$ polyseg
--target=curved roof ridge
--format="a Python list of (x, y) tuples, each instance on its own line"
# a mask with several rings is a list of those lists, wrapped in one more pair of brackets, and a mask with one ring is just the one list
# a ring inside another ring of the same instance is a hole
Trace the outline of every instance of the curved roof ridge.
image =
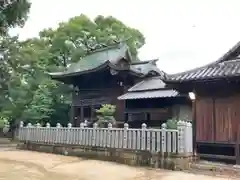
[(235, 57), (237, 53), (240, 53), (240, 41), (238, 41), (235, 45), (224, 54), (216, 61), (214, 62), (217, 63), (218, 63), (231, 60), (231, 57), (232, 59), (234, 55)]
[(155, 62), (156, 62), (160, 59), (150, 59), (152, 60), (148, 60), (140, 61), (132, 62), (131, 65), (144, 64)]
[(172, 74), (168, 74), (168, 76), (176, 76), (184, 74), (193, 72), (199, 70), (203, 69), (204, 68), (209, 68), (219, 63), (226, 62), (232, 60), (230, 61), (235, 61), (232, 59), (230, 59), (234, 57), (239, 50), (239, 54), (240, 52), (240, 41), (238, 42), (230, 49), (223, 55), (217, 60), (201, 66), (199, 67), (194, 68), (186, 71), (184, 71), (177, 73)]

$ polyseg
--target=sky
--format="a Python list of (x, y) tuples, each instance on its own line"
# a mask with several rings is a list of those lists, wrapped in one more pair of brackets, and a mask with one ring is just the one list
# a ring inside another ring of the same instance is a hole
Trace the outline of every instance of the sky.
[(110, 0), (69, 0), (65, 1), (61, 0), (31, 0), (32, 4), (28, 20), (23, 28), (13, 30), (12, 34), (19, 34), (21, 39), (31, 38), (38, 35), (39, 31), (45, 28), (52, 27), (57, 27), (59, 22), (66, 21), (70, 18), (84, 13), (92, 19), (98, 15), (111, 15), (122, 21), (129, 26), (139, 29), (146, 38), (146, 43), (139, 51), (139, 56), (141, 60), (148, 60), (154, 58), (159, 58), (158, 67), (162, 70), (168, 73), (176, 73), (200, 66), (216, 60), (220, 57), (240, 40), (240, 25), (239, 21), (240, 17), (240, 0), (139, 0), (120, 0), (116, 1)]

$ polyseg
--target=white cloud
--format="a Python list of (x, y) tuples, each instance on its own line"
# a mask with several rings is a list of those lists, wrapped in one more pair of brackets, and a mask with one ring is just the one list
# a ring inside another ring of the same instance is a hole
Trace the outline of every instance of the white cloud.
[(180, 0), (147, 0), (137, 1), (123, 0), (119, 1), (101, 0), (89, 0), (85, 1), (73, 0), (64, 1), (54, 0), (32, 0), (32, 6), (29, 19), (23, 29), (16, 31), (20, 33), (21, 38), (36, 36), (41, 29), (49, 27), (55, 27), (60, 21), (65, 21), (69, 18), (83, 13), (92, 18), (99, 14), (106, 15), (112, 15), (121, 20), (125, 23), (140, 30), (145, 35), (147, 43), (140, 51), (140, 58), (147, 59), (158, 57), (160, 59), (158, 63), (159, 67), (167, 72), (171, 73), (181, 71), (213, 61), (217, 59), (237, 42), (240, 40), (240, 25), (238, 22), (240, 16), (240, 12), (238, 8), (240, 4), (239, 0)]

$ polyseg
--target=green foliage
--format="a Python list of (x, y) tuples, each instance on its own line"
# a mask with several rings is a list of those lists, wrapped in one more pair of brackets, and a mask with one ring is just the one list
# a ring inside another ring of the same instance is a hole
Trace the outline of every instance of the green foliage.
[[(65, 126), (69, 120), (69, 111), (71, 100), (71, 90), (67, 85), (50, 79), (46, 72), (52, 71), (63, 70), (66, 65), (80, 60), (88, 51), (102, 43), (107, 44), (112, 44), (116, 40), (123, 40), (128, 39), (127, 41), (132, 53), (136, 56), (138, 48), (144, 44), (145, 40), (143, 36), (138, 30), (128, 27), (118, 20), (112, 17), (107, 17), (99, 16), (93, 21), (84, 15), (80, 15), (69, 20), (68, 22), (60, 23), (58, 29), (47, 29), (40, 32), (40, 37), (29, 39), (23, 42), (19, 42), (17, 37), (13, 37), (5, 36), (0, 38), (0, 49), (2, 54), (0, 57), (0, 111), (1, 117), (6, 118), (13, 124), (20, 121), (26, 121), (34, 124), (38, 122), (43, 123), (50, 122), (53, 126), (58, 122)], [(112, 123), (114, 120), (113, 115), (115, 111), (115, 106), (104, 106), (99, 112), (99, 117), (105, 117), (104, 119), (110, 118)]]
[(116, 110), (116, 106), (109, 104), (105, 104), (99, 109), (95, 111), (99, 114), (98, 118), (98, 122), (97, 122), (100, 127), (104, 126), (104, 124), (109, 123), (115, 124), (115, 120), (113, 116)]
[(102, 105), (102, 107), (98, 110), (96, 110), (96, 112), (105, 117), (106, 116), (113, 116), (116, 110), (116, 106), (109, 104), (106, 104)]
[(27, 15), (29, 11), (31, 3), (27, 0), (12, 0), (12, 2), (8, 4), (3, 5), (1, 1), (0, 4), (0, 34), (6, 34), (8, 29), (17, 26), (23, 26), (28, 16)]
[(68, 22), (60, 23), (58, 28), (56, 30), (50, 29), (46, 29), (40, 32), (40, 37), (46, 41), (51, 46), (50, 51), (53, 55), (52, 60), (57, 64), (66, 66), (68, 63), (79, 61), (90, 49), (98, 47), (100, 44), (104, 44), (109, 45), (115, 43), (115, 41), (121, 41), (126, 40), (127, 43), (133, 56), (136, 57), (137, 51), (140, 47), (144, 45), (145, 39), (143, 35), (137, 30), (133, 28), (128, 27), (120, 21), (115, 18), (111, 16), (105, 17), (101, 16), (97, 16), (93, 22), (86, 15), (81, 15), (70, 19)]
[(9, 123), (8, 119), (0, 116), (0, 128), (2, 128), (8, 125), (9, 125)]
[(177, 122), (179, 122), (175, 119), (169, 119), (168, 121), (167, 119), (166, 126), (167, 124), (167, 129), (177, 129)]

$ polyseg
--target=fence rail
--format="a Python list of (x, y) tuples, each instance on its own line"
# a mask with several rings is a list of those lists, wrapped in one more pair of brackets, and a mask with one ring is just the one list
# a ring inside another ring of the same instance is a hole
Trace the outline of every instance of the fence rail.
[(78, 127), (73, 127), (69, 122), (68, 127), (63, 127), (58, 123), (56, 127), (50, 127), (49, 123), (45, 127), (41, 127), (40, 124), (33, 126), (29, 124), (24, 128), (22, 121), (19, 130), (19, 140), (27, 142), (35, 142), (49, 144), (79, 145), (81, 146), (92, 147), (115, 148), (123, 149), (142, 150), (159, 153), (192, 153), (192, 127), (190, 123), (179, 121), (177, 130), (166, 129), (166, 124), (163, 124), (161, 129), (148, 129), (146, 124), (142, 124), (142, 129), (137, 129), (129, 128), (128, 124), (124, 124), (124, 128), (113, 128), (111, 124), (108, 125), (108, 128), (98, 128), (96, 123), (92, 128), (84, 127), (83, 123)]

